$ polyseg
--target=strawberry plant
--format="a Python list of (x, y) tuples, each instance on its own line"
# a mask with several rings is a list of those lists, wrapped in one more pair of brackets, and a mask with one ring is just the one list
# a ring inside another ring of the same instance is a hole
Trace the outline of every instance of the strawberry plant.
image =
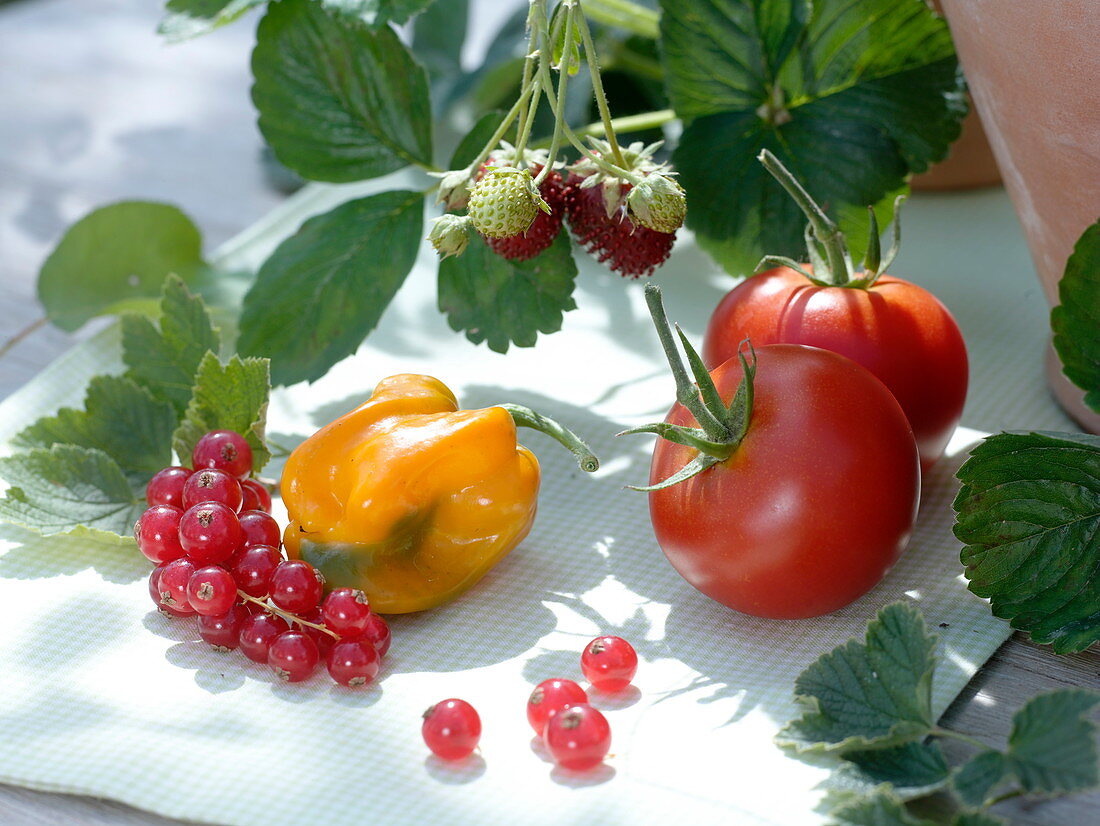
[[(306, 180), (337, 183), (369, 180), (400, 171), (414, 187), (355, 198), (306, 222), (252, 274), (215, 273), (202, 259), (200, 232), (189, 219), (168, 205), (133, 202), (105, 207), (74, 225), (42, 269), (38, 291), (49, 321), (72, 331), (94, 316), (132, 310), (153, 313), (163, 277), (173, 272), (236, 322), (240, 355), (268, 357), (276, 385), (316, 379), (359, 346), (402, 286), (426, 234), (439, 253), (438, 305), (453, 329), (501, 353), (558, 330), (574, 302), (577, 267), (570, 237), (611, 270), (629, 277), (650, 276), (668, 257), (682, 223), (731, 274), (747, 274), (764, 253), (796, 256), (802, 245), (802, 217), (753, 158), (767, 148), (808, 185), (857, 248), (866, 244), (868, 204), (885, 223), (909, 176), (944, 156), (965, 112), (962, 83), (946, 26), (919, 0), (799, 0), (532, 0), (505, 23), (479, 66), (464, 71), (460, 58), (469, 15), (467, 0), (169, 0), (160, 31), (172, 43), (201, 35), (253, 12), (261, 14), (252, 58), (253, 98), (262, 134), (277, 159)], [(481, 114), (443, 169), (438, 164), (437, 126)], [(444, 207), (427, 232), (422, 224), (425, 198)]]

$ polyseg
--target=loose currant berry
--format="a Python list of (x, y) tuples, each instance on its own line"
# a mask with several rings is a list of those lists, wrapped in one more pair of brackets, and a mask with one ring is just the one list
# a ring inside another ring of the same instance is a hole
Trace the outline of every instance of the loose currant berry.
[(583, 703), (568, 706), (550, 716), (544, 732), (544, 743), (559, 766), (568, 770), (583, 771), (593, 768), (602, 762), (610, 749), (611, 735), (610, 726), (602, 713), (590, 705)]
[(272, 505), (271, 494), (263, 484), (253, 479), (246, 478), (240, 481), (242, 489), (243, 501), (241, 511), (256, 510), (270, 513)]
[(188, 509), (180, 519), (179, 538), (184, 551), (196, 562), (202, 565), (221, 563), (229, 559), (242, 543), (244, 536), (236, 513), (224, 504), (217, 502), (207, 502)]
[(339, 588), (332, 591), (325, 596), (321, 607), (321, 611), (325, 624), (342, 638), (358, 639), (364, 635), (370, 619), (371, 611), (367, 598), (361, 590), (349, 588)]
[(261, 663), (267, 663), (269, 648), (273, 640), (280, 634), (289, 630), (289, 626), (285, 620), (278, 616), (265, 611), (261, 611), (247, 617), (242, 623), (239, 634), (239, 646), (242, 652), (251, 660)]
[(369, 617), (366, 628), (363, 634), (363, 638), (370, 640), (378, 652), (380, 657), (384, 657), (390, 648), (391, 638), (390, 628), (384, 619), (379, 615), (372, 612)]
[(242, 604), (236, 604), (230, 608), (226, 614), (218, 616), (208, 616), (200, 615), (198, 619), (199, 632), (202, 639), (220, 651), (226, 651), (235, 649), (239, 646), (240, 631), (246, 619), (250, 617), (248, 610)]
[(196, 469), (215, 468), (222, 470), (239, 479), (247, 477), (252, 469), (253, 459), (251, 447), (241, 435), (233, 431), (225, 430), (209, 431), (197, 441), (192, 453), (192, 466)]
[(149, 505), (168, 505), (183, 509), (183, 487), (188, 478), (192, 475), (192, 470), (184, 467), (172, 466), (158, 471), (149, 481), (146, 491), (146, 498)]
[(460, 699), (447, 699), (428, 708), (423, 714), (422, 735), (427, 746), (435, 755), (447, 760), (460, 760), (469, 756), (476, 749), (481, 733), (481, 722), (477, 711), (468, 703)]
[(314, 671), (319, 661), (319, 654), (316, 644), (308, 635), (299, 631), (291, 630), (280, 633), (269, 645), (267, 661), (269, 665), (281, 679), (287, 682), (297, 682), (308, 678)]
[(237, 587), (233, 576), (221, 566), (211, 565), (196, 570), (189, 579), (187, 590), (188, 601), (193, 609), (198, 613), (205, 616), (224, 616), (237, 601)]
[(257, 545), (264, 545), (276, 548), (280, 546), (282, 533), (275, 519), (265, 512), (258, 510), (243, 510), (239, 515), (239, 520), (244, 536), (243, 544), (245, 548)]
[(350, 687), (357, 687), (369, 683), (377, 676), (380, 665), (380, 656), (368, 640), (342, 640), (334, 645), (328, 653), (326, 660), (327, 669), (331, 677), (339, 684)]
[(196, 612), (189, 602), (188, 593), (188, 583), (196, 568), (193, 562), (186, 557), (167, 562), (161, 570), (158, 582), (158, 588), (160, 595), (160, 605), (187, 615)]
[[(312, 639), (317, 646), (321, 660), (325, 659), (337, 640), (332, 634), (309, 625), (302, 625), (296, 630), (300, 630)], [(314, 625), (325, 626), (324, 619), (319, 607), (304, 615), (300, 615), (301, 619)]]
[(581, 667), (586, 679), (599, 691), (610, 692), (620, 691), (630, 684), (637, 670), (638, 658), (634, 648), (625, 640), (616, 636), (601, 636), (591, 641), (585, 648), (581, 657)]
[(262, 545), (255, 545), (243, 550), (232, 569), (232, 573), (238, 588), (250, 596), (258, 598), (266, 598), (270, 593), (272, 576), (277, 566), (283, 561), (280, 553), (273, 547)]
[(154, 568), (149, 577), (149, 593), (159, 612), (167, 616), (179, 618), (191, 616), (195, 613), (191, 608), (179, 609), (166, 605), (161, 601), (160, 580), (161, 573), (168, 563), (164, 563)]
[(537, 735), (541, 737), (544, 733), (547, 721), (552, 714), (571, 704), (587, 703), (588, 697), (583, 688), (572, 680), (561, 678), (553, 678), (541, 682), (532, 692), (527, 703), (527, 719)]
[(179, 527), (183, 511), (176, 507), (168, 505), (156, 505), (147, 509), (135, 524), (134, 535), (141, 553), (154, 563), (165, 563), (184, 556), (185, 552), (179, 540)]
[(243, 499), (240, 482), (228, 473), (218, 469), (204, 469), (194, 472), (183, 485), (183, 500), (185, 509), (209, 502), (220, 502), (236, 512), (240, 511)]
[(323, 592), (324, 578), (312, 565), (301, 560), (290, 560), (279, 563), (271, 578), (271, 598), (277, 607), (294, 614), (303, 615), (313, 610), (319, 605)]

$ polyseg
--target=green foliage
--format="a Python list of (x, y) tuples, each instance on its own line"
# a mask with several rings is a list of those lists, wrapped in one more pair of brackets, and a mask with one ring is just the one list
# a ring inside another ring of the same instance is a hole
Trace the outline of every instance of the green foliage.
[(990, 436), (975, 448), (957, 473), (962, 485), (953, 504), (956, 514), (955, 534), (964, 544), (961, 554), (970, 591), (989, 600), (994, 615), (1011, 620), (1013, 627), (1028, 631), (1037, 642), (1051, 644), (1058, 654), (1084, 650), (1100, 639), (1100, 436), (1035, 432), (1012, 432)]
[(1046, 794), (1056, 794), (1092, 788), (1098, 784), (1097, 751), (1095, 739), (1096, 726), (1084, 716), (1100, 702), (1100, 693), (1075, 689), (1064, 689), (1039, 695), (1028, 702), (1013, 716), (1013, 727), (1009, 737), (1007, 755), (1008, 766), (1024, 791)]
[(270, 357), (273, 381), (281, 385), (320, 378), (334, 363), (354, 352), (378, 321), (412, 267), (418, 252), (422, 235), (423, 196), (418, 192), (392, 191), (352, 201), (306, 221), (296, 234), (285, 240), (265, 262), (244, 301), (238, 350), (243, 354)]
[(468, 0), (446, 0), (432, 4), (416, 19), (412, 44), (413, 53), (424, 66), (434, 84), (438, 82), (450, 84), (462, 73), (461, 56), (468, 20)]
[(964, 805), (975, 809), (985, 805), (993, 790), (1005, 777), (1007, 770), (1007, 761), (1002, 753), (992, 750), (987, 750), (978, 753), (958, 769), (952, 778), (952, 789)]
[(161, 313), (158, 326), (148, 317), (130, 314), (121, 317), (123, 359), (128, 368), (127, 376), (147, 390), (156, 399), (170, 403), (180, 418), (191, 400), (193, 379), (202, 358), (207, 351), (218, 353), (220, 346), (220, 338), (202, 299), (192, 294), (178, 277), (170, 277), (165, 283), (160, 307)]
[(27, 527), (48, 535), (66, 532), (80, 526), (127, 535), (146, 506), (143, 493), (132, 486), (115, 461), (98, 449), (60, 443), (48, 449), (40, 448), (0, 459), (0, 476), (12, 485), (0, 500), (0, 519)]
[(479, 236), (472, 237), (464, 255), (445, 259), (439, 264), (438, 308), (446, 314), (452, 329), (465, 332), (467, 338), (474, 343), (486, 342), (490, 349), (503, 354), (511, 344), (522, 347), (534, 346), (538, 333), (553, 333), (561, 328), (563, 313), (576, 308), (572, 295), (577, 269), (572, 257), (571, 243), (567, 233), (563, 231), (548, 249), (527, 261), (515, 262), (496, 256)]
[(1062, 362), (1066, 376), (1086, 393), (1084, 401), (1093, 411), (1100, 412), (1100, 220), (1084, 232), (1076, 244), (1059, 285), (1060, 305), (1052, 309), (1051, 324), (1054, 333), (1053, 344)]
[(934, 742), (919, 742), (913, 741), (894, 747), (861, 751), (845, 752), (844, 759), (848, 765), (843, 773), (849, 784), (860, 783), (866, 792), (880, 784), (887, 783), (893, 785), (895, 794), (904, 799), (927, 795), (945, 786), (950, 778), (950, 768), (938, 744)]
[(356, 18), (329, 12), (312, 0), (283, 0), (270, 6), (260, 24), (251, 63), (255, 81), (251, 94), (259, 114), (259, 128), (280, 162), (306, 177), (318, 181), (347, 182), (380, 176), (412, 164), (430, 165), (432, 124), (426, 73), (388, 25), (374, 30)]
[(193, 281), (203, 267), (200, 233), (188, 217), (177, 208), (166, 204), (133, 201), (118, 203), (97, 209), (71, 226), (42, 266), (38, 280), (38, 296), (50, 320), (63, 330), (74, 331), (93, 317), (131, 310), (152, 313), (166, 276), (175, 274), (185, 281)]
[[(359, 18), (372, 27), (379, 27), (391, 22), (398, 24), (404, 24), (412, 17), (433, 5), (436, 0), (319, 0), (322, 6), (335, 12)], [(455, 0), (445, 0), (439, 5), (445, 5), (456, 2)]]
[(195, 376), (193, 396), (185, 414), (172, 438), (172, 445), (178, 456), (185, 459), (189, 458), (198, 439), (208, 431), (218, 429), (231, 429), (245, 437), (253, 451), (253, 470), (258, 473), (271, 457), (264, 441), (268, 399), (270, 390), (269, 367), (266, 359), (233, 357), (223, 365), (213, 353), (206, 353)]
[(801, 751), (831, 751), (837, 753), (896, 745), (925, 735), (932, 729), (931, 686), (935, 662), (934, 651), (936, 638), (928, 633), (919, 611), (905, 604), (895, 603), (884, 607), (868, 625), (864, 644), (852, 639), (821, 657), (800, 674), (795, 685), (796, 698), (806, 707), (802, 716), (788, 724), (777, 737), (779, 744)]
[(166, 13), (158, 27), (158, 32), (170, 42), (178, 42), (208, 33), (238, 18), (251, 8), (263, 4), (267, 0), (169, 0), (166, 7)]
[(885, 788), (867, 796), (842, 804), (831, 813), (831, 825), (836, 826), (936, 826), (933, 822), (913, 817), (906, 810), (902, 801)]
[(857, 247), (866, 234), (866, 204), (878, 205), (888, 219), (888, 199), (905, 186), (906, 176), (944, 157), (967, 109), (947, 26), (919, 0), (867, 0), (858, 4), (837, 0), (791, 3), (786, 0), (721, 0), (712, 4), (663, 0), (660, 31), (667, 85), (674, 109), (687, 125), (673, 159), (693, 205), (687, 220), (702, 245), (733, 273), (749, 273), (764, 254), (799, 256), (803, 247), (803, 217), (755, 159), (762, 148), (770, 149), (828, 209)]

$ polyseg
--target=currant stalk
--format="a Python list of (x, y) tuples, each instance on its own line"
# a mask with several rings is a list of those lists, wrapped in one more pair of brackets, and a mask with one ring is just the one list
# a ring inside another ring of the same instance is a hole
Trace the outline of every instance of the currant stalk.
[(242, 590), (238, 589), (238, 597), (243, 601), (254, 603), (270, 613), (279, 616), (292, 626), (296, 624), (309, 627), (329, 635), (339, 641), (339, 635), (324, 625), (305, 620), (293, 613), (280, 608), (267, 600), (251, 596)]

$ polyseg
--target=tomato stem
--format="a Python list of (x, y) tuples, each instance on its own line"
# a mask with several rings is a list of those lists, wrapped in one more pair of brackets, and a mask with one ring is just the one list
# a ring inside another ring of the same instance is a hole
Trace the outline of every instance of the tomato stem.
[(588, 445), (573, 432), (556, 421), (529, 408), (520, 405), (505, 403), (497, 406), (509, 413), (517, 427), (527, 427), (538, 431), (554, 439), (572, 452), (577, 458), (579, 466), (583, 471), (590, 473), (597, 471), (601, 464)]

